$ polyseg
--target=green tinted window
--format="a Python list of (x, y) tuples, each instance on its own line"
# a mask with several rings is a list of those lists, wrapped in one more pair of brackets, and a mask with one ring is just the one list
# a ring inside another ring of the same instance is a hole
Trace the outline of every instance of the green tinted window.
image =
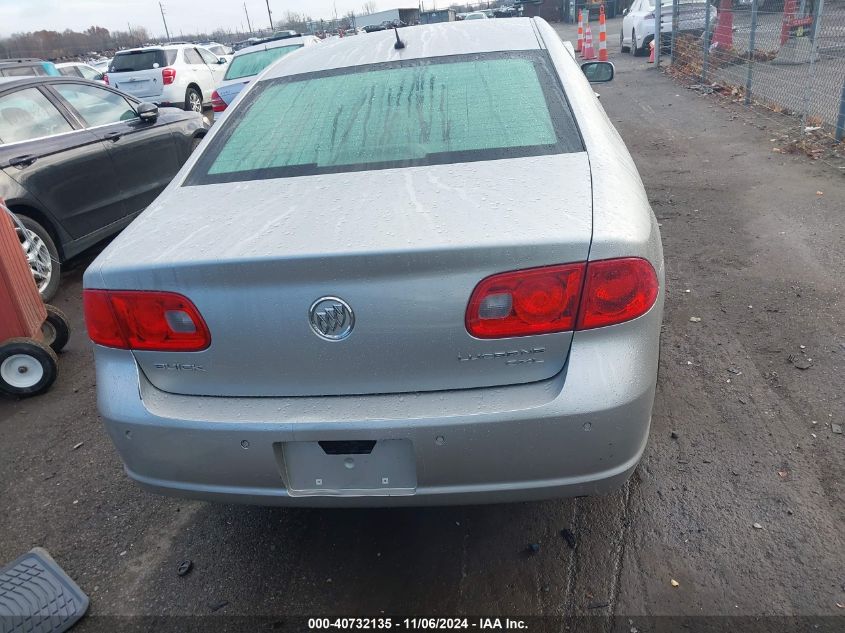
[(138, 115), (132, 106), (120, 95), (99, 87), (80, 84), (54, 84), (53, 88), (81, 115), (89, 127), (105, 125), (122, 121), (135, 120)]
[(257, 86), (243, 107), (235, 110), (202, 158), (187, 184), (196, 184), (373, 169), (420, 164), (438, 164), (581, 151), (581, 141), (560, 87), (540, 54), (519, 53), (453, 57), (348, 69), (267, 81)]
[(0, 97), (0, 144), (20, 142), (73, 131), (72, 126), (48, 99), (36, 88), (28, 88)]
[(301, 45), (278, 47), (265, 50), (248, 53), (234, 57), (230, 63), (224, 78), (224, 80), (238, 79), (245, 77), (250, 77), (258, 74), (273, 62), (303, 46)]

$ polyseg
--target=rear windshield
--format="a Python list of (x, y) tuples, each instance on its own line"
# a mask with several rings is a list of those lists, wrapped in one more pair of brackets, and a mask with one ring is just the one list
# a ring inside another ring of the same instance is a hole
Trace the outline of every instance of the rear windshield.
[(114, 73), (147, 70), (168, 66), (175, 63), (177, 51), (172, 49), (168, 50), (162, 50), (157, 50), (130, 51), (117, 53), (113, 59), (108, 72)]
[(185, 182), (191, 185), (391, 168), (396, 167), (478, 161), (583, 151), (582, 143), (565, 97), (545, 52), (535, 51), (455, 56), (347, 68), (269, 80), (259, 83), (227, 118), (221, 131), (216, 135)]
[(258, 74), (273, 62), (301, 47), (302, 43), (297, 45), (285, 46), (247, 53), (239, 55), (232, 59), (225, 75), (224, 80), (230, 80), (253, 76)]

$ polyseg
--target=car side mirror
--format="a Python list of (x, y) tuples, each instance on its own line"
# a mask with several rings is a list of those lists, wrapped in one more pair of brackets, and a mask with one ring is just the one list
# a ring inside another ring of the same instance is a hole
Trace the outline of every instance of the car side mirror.
[(624, 8), (621, 15), (624, 17), (625, 16), (629, 13), (629, 8)]
[(154, 123), (159, 116), (159, 109), (155, 104), (149, 103), (141, 103), (137, 108), (137, 113), (142, 122)]
[(219, 57), (218, 60), (218, 64), (226, 64), (227, 62), (227, 60), (223, 57)]
[(590, 83), (602, 83), (612, 81), (615, 74), (615, 66), (610, 62), (597, 61), (593, 62), (586, 62), (581, 65), (581, 69)]

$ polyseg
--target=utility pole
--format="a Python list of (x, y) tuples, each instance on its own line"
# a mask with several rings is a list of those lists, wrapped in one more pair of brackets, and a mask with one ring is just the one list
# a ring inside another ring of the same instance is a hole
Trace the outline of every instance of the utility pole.
[(274, 28), (271, 9), (270, 10), (269, 0), (266, 0), (267, 9), (268, 13), (268, 18), (269, 16), (271, 34), (271, 36), (274, 29)]
[(166, 33), (167, 40), (169, 43), (171, 39), (170, 36), (169, 31), (166, 20), (165, 15), (165, 11), (161, 2), (159, 2), (160, 9), (164, 26)]
[(249, 28), (250, 33), (252, 33), (252, 29), (247, 9), (246, 5), (245, 1), (243, 6), (246, 16), (247, 23), (247, 27)]

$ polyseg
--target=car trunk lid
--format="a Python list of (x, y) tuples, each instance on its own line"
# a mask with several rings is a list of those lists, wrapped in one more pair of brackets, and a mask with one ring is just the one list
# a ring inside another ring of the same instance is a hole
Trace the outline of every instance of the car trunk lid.
[(220, 97), (226, 104), (230, 105), (242, 90), (246, 87), (250, 80), (231, 80), (233, 81), (225, 82), (218, 87), (216, 91)]
[[(504, 271), (587, 260), (592, 221), (590, 170), (586, 152), (537, 157), (173, 188), (163, 204), (154, 205), (100, 258), (102, 281), (107, 288), (170, 290), (191, 298), (211, 331), (212, 345), (201, 353), (134, 352), (137, 362), (153, 385), (165, 391), (183, 394), (233, 396), (296, 396), (418, 392), (524, 383), (548, 378), (563, 369), (571, 340), (569, 332), (495, 340), (474, 339), (465, 330), (465, 311), (472, 291), (482, 278)], [(309, 310), (320, 298), (341, 298), (354, 312), (354, 329), (341, 341), (324, 340), (312, 329)]]

